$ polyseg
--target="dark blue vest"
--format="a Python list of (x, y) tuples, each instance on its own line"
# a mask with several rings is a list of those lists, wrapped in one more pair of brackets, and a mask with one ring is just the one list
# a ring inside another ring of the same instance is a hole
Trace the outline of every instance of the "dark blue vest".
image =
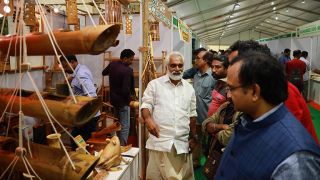
[(239, 124), (235, 127), (235, 131), (224, 153), (219, 167), (216, 174), (216, 179), (257, 179), (261, 180), (266, 179), (270, 179), (271, 176), (276, 167), (285, 159), (295, 152), (302, 151), (309, 151), (320, 155), (320, 149), (305, 128), (300, 123), (287, 109), (283, 104), (280, 108), (260, 122), (252, 123), (252, 119), (245, 115), (241, 118), (245, 118), (248, 122), (244, 127), (241, 123), (239, 118)]

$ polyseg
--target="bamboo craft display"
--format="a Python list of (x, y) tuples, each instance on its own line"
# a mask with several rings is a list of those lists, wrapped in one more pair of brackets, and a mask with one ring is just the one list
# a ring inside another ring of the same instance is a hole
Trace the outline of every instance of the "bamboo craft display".
[(70, 25), (77, 25), (78, 23), (78, 14), (76, 0), (66, 0), (66, 8), (67, 20), (67, 24)]
[(121, 5), (119, 1), (117, 0), (105, 0), (105, 18), (107, 23), (110, 24), (117, 24), (121, 26), (122, 26), (122, 16)]
[[(55, 119), (63, 125), (70, 127), (76, 125), (76, 126), (85, 124), (87, 122), (96, 115), (97, 112), (101, 109), (102, 103), (101, 99), (84, 96), (75, 96), (78, 103), (74, 103), (73, 98), (69, 96), (64, 96), (47, 93), (42, 93), (41, 95)], [(47, 119), (47, 116), (42, 105), (37, 96), (35, 92), (30, 91), (22, 90), (21, 97), (21, 107), (24, 114), (28, 116), (35, 117), (41, 119)], [(19, 93), (11, 99), (11, 97), (14, 91), (13, 89), (0, 89), (0, 114), (2, 114), (6, 107), (8, 103), (13, 103), (12, 104), (12, 113), (18, 113), (20, 109), (20, 97)], [(7, 111), (11, 110), (11, 104), (9, 109)]]
[[(94, 168), (98, 162), (99, 158), (91, 155), (76, 153), (78, 152), (68, 152), (75, 166), (75, 169), (73, 169), (65, 154), (62, 150), (43, 145), (32, 143), (30, 143), (30, 147), (32, 154), (32, 159), (30, 155), (24, 149), (22, 153), (17, 151), (18, 143), (16, 139), (5, 137), (0, 136), (0, 174), (2, 174), (7, 167), (8, 167), (12, 160), (16, 156), (20, 157), (15, 166), (12, 173), (11, 179), (23, 179), (25, 178), (23, 174), (27, 174), (22, 158), (22, 155), (26, 157), (37, 174), (43, 179), (62, 179), (66, 180), (77, 179), (85, 179), (91, 172)], [(9, 173), (7, 172), (4, 179), (8, 179)]]
[[(115, 46), (116, 39), (120, 31), (120, 25), (101, 25), (96, 27), (86, 27), (79, 31), (59, 31), (53, 32), (54, 35), (60, 48), (64, 54), (91, 54), (95, 55), (99, 54), (103, 52), (111, 46)], [(27, 55), (55, 55), (55, 53), (50, 40), (48, 34), (42, 33), (31, 33), (26, 35)], [(9, 48), (10, 48), (9, 55), (14, 56), (16, 52), (20, 52), (20, 43), (23, 37), (21, 36), (0, 36), (0, 54), (6, 54)], [(10, 46), (10, 41), (12, 41), (11, 46)]]
[(27, 1), (26, 0), (25, 5), (24, 17), (24, 21), (26, 25), (27, 26), (32, 27), (36, 26), (36, 22), (35, 9), (35, 4), (31, 3), (33, 2)]
[(160, 41), (160, 33), (159, 22), (155, 21), (156, 22), (150, 22), (150, 32), (152, 39), (152, 41)]

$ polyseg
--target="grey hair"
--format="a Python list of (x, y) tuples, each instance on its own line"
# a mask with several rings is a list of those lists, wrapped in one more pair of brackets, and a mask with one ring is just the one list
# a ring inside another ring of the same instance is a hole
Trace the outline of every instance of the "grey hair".
[(174, 51), (170, 53), (166, 56), (165, 63), (165, 65), (168, 66), (169, 64), (170, 58), (172, 57), (179, 56), (183, 63), (184, 63), (184, 57), (181, 53), (177, 51)]

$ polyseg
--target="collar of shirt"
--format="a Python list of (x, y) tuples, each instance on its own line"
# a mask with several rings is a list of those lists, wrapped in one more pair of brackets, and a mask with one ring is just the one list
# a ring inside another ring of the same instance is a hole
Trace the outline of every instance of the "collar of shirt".
[(197, 75), (200, 76), (208, 75), (212, 75), (212, 71), (211, 68), (208, 68), (207, 71), (202, 74), (201, 73), (198, 69)]
[(72, 76), (74, 78), (76, 75), (80, 67), (80, 66), (79, 62), (74, 70), (74, 72), (75, 73), (71, 74), (71, 78)]
[[(283, 106), (283, 103), (280, 103), (280, 104), (270, 110), (261, 116), (256, 119), (253, 120), (254, 123), (259, 122), (265, 119), (267, 118), (265, 117), (267, 117), (273, 113), (281, 107), (282, 104)], [(247, 124), (247, 120), (242, 116), (240, 117), (242, 126), (245, 126)]]

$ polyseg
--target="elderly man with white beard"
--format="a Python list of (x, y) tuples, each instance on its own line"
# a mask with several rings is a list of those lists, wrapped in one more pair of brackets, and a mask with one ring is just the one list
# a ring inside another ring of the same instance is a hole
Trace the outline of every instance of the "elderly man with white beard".
[(193, 150), (195, 144), (197, 144), (196, 131), (196, 118), (197, 114), (196, 109), (196, 99), (195, 92), (192, 86), (186, 81), (182, 77), (184, 62), (183, 56), (178, 52), (171, 52), (166, 59), (166, 65), (168, 69), (168, 73), (160, 78), (150, 81), (143, 95), (141, 109), (142, 116), (150, 135), (146, 143), (146, 147), (149, 152), (149, 160), (146, 173), (146, 179), (194, 179), (194, 175), (192, 159), (192, 154), (189, 152)]

